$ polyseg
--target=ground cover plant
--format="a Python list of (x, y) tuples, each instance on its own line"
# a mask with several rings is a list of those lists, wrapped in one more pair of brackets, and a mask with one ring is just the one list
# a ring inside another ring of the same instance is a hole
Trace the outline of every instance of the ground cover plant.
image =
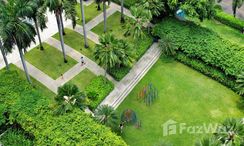
[[(156, 145), (160, 143), (160, 141), (165, 141), (175, 145), (187, 146), (194, 145), (195, 141), (208, 135), (206, 133), (200, 134), (190, 134), (185, 131), (181, 134), (178, 133), (173, 135), (163, 136), (163, 129), (162, 125), (170, 119), (180, 123), (185, 123), (190, 126), (199, 126), (210, 123), (220, 123), (229, 117), (237, 118), (241, 118), (244, 116), (243, 111), (238, 108), (237, 105), (241, 97), (235, 93), (219, 83), (184, 65), (171, 59), (160, 59), (153, 67), (132, 91), (119, 107), (117, 112), (121, 113), (127, 109), (131, 109), (136, 112), (138, 121), (141, 121), (141, 127), (137, 129), (135, 126), (125, 126), (122, 135), (123, 139), (130, 145)], [(149, 83), (153, 84), (158, 90), (158, 97), (151, 106), (147, 106), (137, 98), (138, 94), (144, 86)]]
[(34, 136), (34, 145), (73, 145), (77, 144), (84, 145), (96, 145), (94, 144), (103, 145), (126, 145), (121, 138), (115, 135), (107, 128), (103, 126), (98, 124), (86, 114), (79, 109), (75, 109), (71, 112), (58, 116), (54, 116), (53, 109), (53, 101), (52, 97), (45, 96), (39, 91), (35, 89), (29, 84), (24, 80), (20, 78), (17, 72), (6, 72), (4, 71), (0, 73), (1, 97), (1, 102), (0, 106), (2, 107), (1, 114), (6, 113), (8, 115), (0, 119), (2, 123), (8, 122), (8, 124), (18, 123), (25, 131)]
[[(45, 43), (43, 43), (43, 47), (46, 48), (42, 51), (37, 47), (32, 49), (32, 50), (25, 54), (26, 60), (37, 68), (39, 69), (54, 79), (56, 79), (61, 76), (60, 75), (64, 73), (74, 66), (77, 62), (73, 59), (72, 58), (67, 56), (67, 58), (68, 62), (66, 63), (63, 62), (63, 59), (62, 52), (55, 48)], [(56, 55), (53, 55), (54, 54)]]
[[(144, 38), (140, 39), (133, 39), (133, 36), (131, 36), (125, 37), (126, 28), (125, 24), (121, 24), (120, 20), (120, 16), (121, 16), (119, 12), (117, 12), (107, 18), (107, 33), (111, 33), (119, 39), (123, 39), (126, 41), (135, 49), (136, 59), (137, 60), (144, 54), (151, 45), (152, 43), (152, 37), (150, 37), (150, 35), (146, 33)], [(120, 68), (116, 67), (112, 69), (109, 70), (109, 72), (116, 80), (120, 80), (129, 72), (130, 68), (122, 66)], [(104, 32), (103, 31), (103, 22), (92, 29), (92, 31), (101, 36)], [(132, 19), (133, 18), (125, 17), (128, 19)]]

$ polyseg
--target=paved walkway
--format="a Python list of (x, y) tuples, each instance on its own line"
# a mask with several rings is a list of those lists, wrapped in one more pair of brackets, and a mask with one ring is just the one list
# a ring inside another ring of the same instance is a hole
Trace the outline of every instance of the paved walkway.
[[(226, 12), (230, 14), (233, 14), (232, 7), (232, 0), (222, 0), (222, 2), (220, 4), (224, 10)], [(235, 15), (239, 18), (244, 20), (244, 4), (241, 8), (237, 9), (237, 14)]]

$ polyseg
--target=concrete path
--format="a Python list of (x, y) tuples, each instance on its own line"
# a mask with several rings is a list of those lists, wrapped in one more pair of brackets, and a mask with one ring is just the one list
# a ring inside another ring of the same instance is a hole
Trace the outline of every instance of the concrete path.
[[(220, 4), (224, 10), (226, 12), (230, 14), (233, 14), (232, 7), (232, 0), (222, 0), (222, 2)], [(243, 6), (241, 8), (237, 9), (237, 12), (236, 17), (237, 17), (244, 20), (244, 3)]]

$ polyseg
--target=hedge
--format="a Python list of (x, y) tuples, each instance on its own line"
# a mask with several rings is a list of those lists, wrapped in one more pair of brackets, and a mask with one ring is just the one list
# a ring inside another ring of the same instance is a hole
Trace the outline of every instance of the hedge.
[(34, 136), (34, 145), (115, 145), (122, 146), (126, 144), (122, 139), (110, 131), (110, 129), (102, 125), (100, 125), (91, 118), (85, 113), (78, 109), (74, 109), (74, 111), (63, 115), (58, 116), (54, 116), (53, 111), (54, 106), (54, 102), (52, 98), (48, 97), (44, 97), (41, 92), (37, 91), (24, 80), (20, 79), (17, 72), (0, 72), (0, 84), (1, 104), (6, 106), (5, 110), (0, 110), (2, 111), (1, 115), (6, 112), (8, 113), (9, 117), (10, 124), (14, 122), (18, 123), (25, 131)]
[(226, 76), (233, 76), (235, 79), (244, 69), (244, 48), (235, 44), (230, 43), (230, 42), (223, 39), (216, 33), (206, 28), (204, 28), (192, 22), (182, 22), (172, 18), (169, 18), (164, 20), (159, 24), (156, 25), (153, 31), (153, 34), (160, 37), (160, 36), (167, 35), (177, 47), (189, 57), (198, 59), (202, 61), (208, 65), (212, 66), (224, 72)]
[(222, 71), (214, 67), (208, 65), (202, 61), (200, 61), (200, 60), (188, 57), (187, 55), (181, 52), (178, 52), (176, 56), (176, 59), (184, 64), (189, 66), (202, 73), (209, 77), (210, 77), (221, 83), (226, 86), (232, 89), (233, 90), (235, 90), (235, 81), (234, 79), (230, 77), (225, 75)]
[[(137, 3), (141, 1), (139, 0), (124, 0), (124, 7), (128, 8), (128, 9), (132, 6), (133, 6)], [(111, 0), (114, 2), (120, 5), (121, 4), (120, 0)]]
[(96, 95), (94, 96), (96, 97), (91, 97), (92, 99), (90, 101), (89, 108), (93, 110), (97, 108), (97, 107), (104, 99), (114, 88), (114, 87), (113, 83), (103, 76), (99, 76), (95, 78), (91, 80), (91, 81), (85, 88), (85, 92), (89, 97), (89, 94), (93, 94), (92, 96)]
[(234, 17), (233, 15), (229, 14), (226, 13), (222, 10), (217, 9), (216, 11), (216, 15), (214, 16), (214, 20), (215, 19), (220, 22), (235, 29), (242, 31), (244, 28), (244, 21), (240, 19)]

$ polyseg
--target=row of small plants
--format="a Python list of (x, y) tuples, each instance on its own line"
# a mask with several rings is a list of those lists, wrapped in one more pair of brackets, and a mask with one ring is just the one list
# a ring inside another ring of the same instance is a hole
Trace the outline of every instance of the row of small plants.
[[(153, 33), (158, 36), (165, 42), (161, 43), (165, 45), (161, 48), (172, 48), (165, 51), (171, 54), (177, 54), (177, 52), (181, 52), (180, 53), (177, 58), (184, 63), (189, 65), (198, 70), (217, 80), (231, 88), (238, 91), (242, 96), (243, 92), (243, 84), (239, 83), (239, 79), (242, 75), (244, 70), (244, 48), (226, 41), (219, 36), (214, 32), (210, 30), (197, 25), (191, 22), (181, 22), (177, 20), (172, 18), (168, 18), (154, 28)], [(197, 59), (199, 61), (193, 61)], [(205, 65), (201, 64), (204, 63)]]
[[(24, 133), (28, 133), (29, 135), (33, 135), (33, 141), (34, 145), (104, 145), (126, 145), (124, 141), (119, 137), (112, 133), (109, 128), (107, 128), (99, 124), (81, 110), (82, 108), (82, 102), (78, 102), (86, 99), (81, 97), (86, 97), (76, 88), (69, 86), (76, 94), (70, 96), (67, 94), (63, 94), (66, 96), (61, 96), (62, 91), (55, 99), (54, 101), (52, 97), (45, 97), (41, 92), (36, 90), (29, 84), (24, 80), (20, 78), (18, 73), (13, 71), (8, 72), (0, 72), (0, 84), (1, 102), (0, 107), (1, 111), (0, 115), (0, 123), (2, 127), (9, 125), (10, 126), (16, 123), (24, 130)], [(73, 100), (74, 97), (79, 97), (79, 99)], [(78, 105), (79, 109), (78, 107), (72, 105)]]

